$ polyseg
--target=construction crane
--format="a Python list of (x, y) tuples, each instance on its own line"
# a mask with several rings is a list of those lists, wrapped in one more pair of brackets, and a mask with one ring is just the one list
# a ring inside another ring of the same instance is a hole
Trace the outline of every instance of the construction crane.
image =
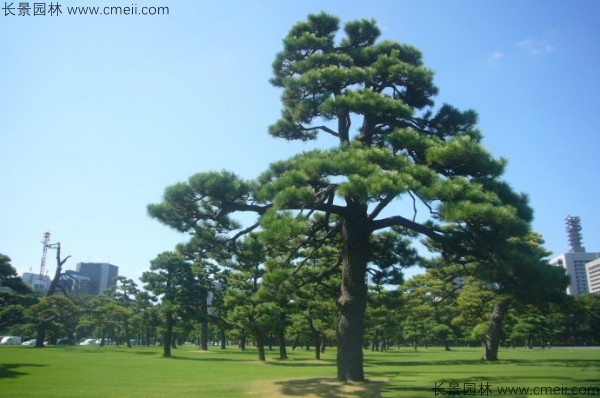
[(45, 232), (44, 235), (44, 240), (40, 243), (43, 243), (43, 251), (40, 268), (39, 279), (39, 280), (43, 280), (44, 276), (45, 269), (45, 265), (48, 247), (51, 245), (49, 244), (50, 238), (50, 232)]

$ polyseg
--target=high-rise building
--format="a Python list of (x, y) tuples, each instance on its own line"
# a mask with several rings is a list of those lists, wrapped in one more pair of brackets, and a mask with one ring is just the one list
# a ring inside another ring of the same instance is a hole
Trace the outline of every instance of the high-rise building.
[(588, 262), (585, 266), (587, 274), (588, 286), (588, 293), (600, 293), (600, 258), (595, 260)]
[(568, 253), (564, 253), (550, 260), (551, 264), (564, 267), (572, 282), (567, 289), (567, 294), (572, 295), (578, 295), (588, 293), (589, 289), (588, 284), (588, 279), (586, 269), (586, 263), (594, 260), (600, 258), (600, 252), (586, 252), (584, 247), (582, 246), (581, 221), (579, 217), (569, 216), (566, 219), (566, 227), (570, 250)]
[(579, 252), (575, 253), (564, 253), (550, 260), (550, 264), (564, 267), (571, 280), (571, 282), (567, 289), (567, 294), (572, 295), (578, 295), (588, 293), (588, 279), (586, 271), (586, 264), (596, 259), (600, 258), (600, 253), (584, 253)]
[(118, 275), (118, 267), (108, 263), (86, 263), (82, 262), (77, 264), (76, 271), (82, 275), (90, 279), (92, 285), (89, 293), (98, 295), (103, 293), (107, 288), (115, 285), (115, 279)]

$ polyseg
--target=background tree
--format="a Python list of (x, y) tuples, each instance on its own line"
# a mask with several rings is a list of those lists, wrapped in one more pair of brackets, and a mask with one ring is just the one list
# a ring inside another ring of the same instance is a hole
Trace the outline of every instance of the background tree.
[[(488, 318), (483, 323), (479, 323), (474, 329), (475, 335), (482, 337), (483, 354), (481, 359), (494, 361), (498, 359), (498, 351), (503, 334), (502, 326), (512, 302), (534, 306), (539, 309), (547, 307), (548, 303), (564, 301), (568, 279), (563, 268), (551, 266), (545, 258), (549, 253), (542, 247), (543, 241), (540, 235), (527, 228), (517, 234), (509, 231), (500, 239), (495, 230), (483, 230), (476, 238), (478, 242), (473, 256), (466, 250), (461, 253), (460, 266), (452, 265), (453, 269), (459, 272), (456, 276), (471, 275), (477, 286), (476, 290), (463, 291), (458, 299), (459, 305), (466, 303), (465, 297), (472, 297), (474, 306), (482, 314), (481, 305), (492, 305), (486, 311)], [(518, 198), (514, 197), (505, 200), (514, 202), (522, 214), (531, 213), (531, 209), (527, 206), (526, 198)], [(457, 322), (465, 324), (474, 319), (462, 313), (467, 308), (461, 308), (461, 314), (457, 318)]]
[(325, 349), (326, 339), (331, 337), (331, 318), (335, 313), (334, 298), (339, 290), (339, 267), (341, 262), (339, 233), (340, 227), (339, 221), (333, 217), (315, 217), (309, 220), (304, 217), (295, 215), (291, 212), (281, 212), (266, 214), (261, 221), (264, 228), (259, 236), (267, 249), (267, 260), (265, 264), (265, 272), (259, 294), (274, 305), (279, 317), (275, 327), (280, 347), (280, 359), (287, 357), (285, 350), (285, 340), (286, 326), (293, 325), (291, 332), (297, 345), (300, 336), (308, 348), (311, 340), (315, 348), (315, 356), (318, 360)]
[(586, 316), (584, 322), (585, 327), (584, 330), (586, 343), (589, 345), (598, 345), (600, 342), (600, 295), (596, 294), (586, 294), (576, 299), (582, 303)]
[(335, 299), (339, 290), (340, 281), (336, 273), (326, 278), (319, 276), (331, 269), (322, 257), (320, 265), (306, 268), (297, 279), (293, 280), (297, 284), (292, 296), (293, 303), (295, 310), (291, 317), (291, 323), (290, 335), (294, 337), (294, 344), (305, 344), (308, 348), (312, 343), (314, 347), (315, 359), (320, 360), (328, 341), (335, 342), (336, 332), (335, 325), (337, 321)]
[(268, 303), (269, 307), (268, 315), (272, 322), (272, 333), (276, 336), (279, 347), (279, 360), (287, 359), (286, 340), (286, 330), (290, 320), (289, 316), (293, 308), (291, 297), (293, 281), (289, 279), (290, 274), (286, 272), (268, 271), (264, 274), (263, 279), (257, 294), (257, 299), (263, 303)]
[(183, 257), (173, 252), (163, 252), (151, 261), (150, 271), (144, 272), (140, 279), (145, 285), (145, 289), (161, 299), (161, 303), (159, 307), (164, 318), (163, 351), (163, 355), (168, 357), (171, 356), (171, 347), (174, 342), (173, 333), (173, 329), (175, 325), (177, 313), (181, 311), (188, 304), (191, 297), (191, 291), (190, 286), (193, 281), (193, 276), (190, 265), (186, 263)]
[(509, 314), (510, 322), (506, 335), (512, 346), (518, 344), (523, 345), (530, 349), (532, 349), (536, 343), (543, 348), (547, 346), (552, 337), (551, 329), (547, 315), (549, 313), (543, 313), (540, 309), (530, 305), (521, 306), (517, 303)]
[(131, 279), (121, 276), (117, 276), (115, 280), (115, 285), (111, 287), (107, 295), (115, 300), (116, 304), (120, 305), (125, 311), (121, 313), (127, 314), (123, 318), (124, 335), (127, 347), (131, 348), (131, 343), (130, 339), (131, 335), (129, 317), (134, 314), (135, 298), (140, 291), (138, 288), (136, 283)]
[(539, 234), (531, 232), (523, 237), (510, 238), (502, 244), (502, 248), (495, 255), (494, 267), (485, 267), (477, 270), (477, 277), (486, 282), (492, 287), (496, 294), (492, 311), (489, 318), (489, 327), (483, 342), (483, 360), (497, 360), (500, 341), (502, 322), (508, 312), (508, 308), (512, 301), (525, 305), (529, 304), (539, 309), (547, 307), (548, 303), (561, 301), (565, 299), (566, 291), (569, 281), (564, 268), (551, 266), (545, 258), (549, 253), (542, 246), (543, 240)]
[(176, 251), (192, 263), (192, 271), (194, 275), (193, 287), (193, 302), (197, 304), (192, 314), (200, 322), (199, 344), (201, 350), (208, 350), (209, 321), (210, 317), (208, 307), (209, 295), (213, 295), (218, 289), (216, 282), (219, 278), (219, 271), (218, 260), (223, 261), (214, 232), (208, 228), (203, 235), (198, 232), (192, 237), (188, 243), (178, 245)]
[(250, 234), (236, 247), (236, 255), (229, 266), (230, 270), (225, 301), (226, 306), (230, 308), (228, 315), (229, 322), (238, 328), (241, 350), (245, 348), (247, 333), (255, 339), (258, 352), (258, 359), (265, 362), (265, 347), (266, 337), (271, 329), (272, 321), (270, 317), (273, 307), (258, 294), (262, 277), (264, 273), (265, 249), (255, 234)]
[(488, 327), (487, 320), (492, 308), (492, 304), (495, 297), (494, 291), (490, 289), (488, 285), (478, 280), (471, 276), (464, 278), (460, 286), (459, 294), (456, 299), (457, 308), (457, 312), (455, 316), (452, 320), (452, 324), (462, 329), (461, 334), (471, 341), (476, 341), (480, 344), (483, 339)]
[(553, 310), (548, 315), (556, 333), (555, 338), (557, 343), (564, 345), (598, 345), (600, 342), (600, 295), (596, 294), (586, 294), (577, 296), (568, 296), (565, 301), (551, 307)]
[(367, 332), (371, 331), (371, 350), (378, 350), (385, 347), (389, 337), (401, 333), (399, 328), (401, 300), (397, 290), (388, 290), (403, 283), (403, 277), (402, 270), (409, 267), (423, 262), (415, 249), (411, 247), (411, 241), (402, 235), (408, 232), (396, 228), (371, 235), (371, 261), (367, 270), (370, 281), (369, 294), (367, 304)]
[[(69, 299), (64, 296), (46, 296), (41, 298), (39, 303), (32, 305), (25, 310), (25, 315), (27, 320), (35, 325), (37, 331), (44, 329), (44, 339), (47, 332), (51, 333), (53, 338), (68, 335), (69, 329), (65, 324), (69, 321), (77, 317), (80, 311), (78, 307)], [(43, 347), (45, 340), (42, 341), (36, 340), (36, 348), (40, 343)], [(40, 337), (38, 332), (36, 338)]]
[(458, 294), (458, 286), (448, 279), (445, 275), (435, 268), (428, 270), (425, 274), (417, 275), (402, 285), (402, 295), (405, 301), (404, 305), (407, 316), (407, 330), (417, 337), (425, 337), (442, 344), (446, 351), (450, 350), (449, 343), (450, 338), (456, 336), (458, 332), (452, 322), (457, 313), (456, 304), (456, 298)]
[(132, 318), (132, 326), (135, 331), (138, 343), (142, 343), (149, 346), (157, 341), (157, 330), (161, 323), (159, 310), (155, 305), (152, 295), (145, 291), (141, 291), (136, 294), (135, 299), (134, 315)]
[(229, 271), (225, 269), (215, 274), (215, 278), (213, 281), (212, 288), (210, 297), (211, 301), (208, 310), (209, 325), (212, 325), (214, 332), (212, 333), (213, 341), (220, 341), (220, 345), (221, 349), (226, 349), (228, 342), (228, 333), (230, 326), (227, 321), (229, 308), (225, 303), (225, 297), (228, 285)]
[[(281, 119), (268, 128), (271, 135), (285, 139), (305, 141), (312, 140), (323, 134), (334, 139), (338, 146), (327, 150), (313, 150), (273, 164), (256, 182), (246, 182), (229, 172), (199, 173), (183, 183), (167, 188), (162, 204), (148, 206), (149, 214), (179, 231), (193, 232), (210, 226), (228, 238), (234, 238), (259, 227), (259, 223), (243, 227), (231, 217), (238, 212), (253, 212), (263, 217), (271, 212), (291, 211), (308, 219), (321, 215), (337, 218), (341, 240), (341, 290), (337, 301), (340, 314), (337, 331), (337, 378), (343, 381), (363, 381), (364, 377), (362, 349), (367, 290), (365, 278), (372, 255), (372, 233), (396, 226), (409, 239), (418, 234), (440, 243), (441, 251), (453, 247), (447, 242), (450, 231), (470, 232), (472, 224), (478, 227), (476, 232), (500, 225), (506, 230), (523, 229), (516, 208), (504, 201), (493, 183), (503, 172), (504, 161), (493, 159), (481, 145), (481, 134), (475, 127), (477, 117), (474, 111), (462, 112), (446, 104), (435, 111), (432, 98), (438, 92), (433, 83), (433, 73), (423, 65), (420, 52), (413, 47), (389, 41), (377, 42), (380, 32), (374, 21), (363, 20), (346, 23), (345, 36), (336, 44), (340, 21), (335, 17), (322, 12), (294, 25), (283, 41), (283, 49), (274, 60), (272, 84), (283, 89), (283, 109)], [(408, 210), (391, 205), (399, 200), (408, 202)]]
[(100, 346), (113, 343), (120, 344), (121, 339), (129, 339), (128, 330), (124, 327), (129, 324), (129, 318), (132, 314), (132, 309), (128, 306), (119, 302), (114, 296), (114, 291), (107, 290), (106, 294), (92, 297), (89, 301), (86, 309), (79, 320), (78, 329), (92, 335), (100, 337)]
[(400, 296), (398, 291), (390, 290), (382, 284), (384, 279), (377, 278), (373, 278), (374, 285), (369, 286), (369, 292), (367, 304), (366, 318), (365, 347), (369, 339), (372, 351), (386, 350), (392, 340), (396, 338), (400, 333), (400, 325), (401, 317), (400, 313), (402, 305)]
[(9, 327), (25, 321), (23, 312), (26, 307), (38, 302), (31, 288), (18, 276), (16, 271), (11, 264), (11, 259), (7, 256), (0, 253), (0, 331), (4, 330)]
[(32, 291), (17, 274), (16, 269), (12, 267), (10, 257), (1, 253), (0, 254), (0, 287), (8, 288), (14, 292), (20, 294), (28, 294)]

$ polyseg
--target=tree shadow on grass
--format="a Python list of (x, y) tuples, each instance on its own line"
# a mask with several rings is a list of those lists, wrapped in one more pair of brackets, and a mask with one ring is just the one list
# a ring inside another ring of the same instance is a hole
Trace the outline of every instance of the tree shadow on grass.
[(199, 357), (195, 358), (183, 356), (172, 355), (170, 356), (158, 355), (157, 358), (168, 360), (177, 361), (187, 361), (204, 362), (208, 361), (221, 362), (230, 362), (234, 361), (232, 359), (220, 358), (203, 358)]
[[(592, 366), (600, 368), (600, 359), (543, 359), (543, 365), (548, 366), (575, 368), (583, 368)], [(520, 365), (524, 364), (527, 365), (535, 365), (541, 362), (534, 360), (509, 360), (508, 363), (514, 363)]]
[(438, 361), (434, 360), (428, 361), (422, 361), (386, 360), (372, 360), (372, 359), (365, 362), (365, 367), (395, 366), (406, 367), (429, 366), (451, 366), (474, 365), (478, 366), (484, 364), (483, 360), (478, 359), (468, 360), (446, 360)]
[(333, 378), (312, 378), (308, 379), (286, 380), (273, 382), (281, 396), (302, 396), (330, 398), (345, 397), (376, 398), (382, 397), (380, 391), (384, 384), (384, 381), (371, 381), (360, 383), (342, 383)]
[[(405, 361), (399, 360), (395, 361), (383, 360), (369, 360), (364, 367), (394, 366), (403, 367), (434, 366), (461, 366), (465, 365), (482, 366), (507, 365), (528, 366), (535, 366), (540, 363), (540, 359), (509, 359), (505, 360), (501, 359), (497, 361), (484, 361), (480, 359), (472, 359), (467, 360), (417, 361)], [(543, 359), (544, 365), (564, 367), (574, 367), (579, 368), (591, 366), (596, 366), (600, 367), (600, 359), (571, 359), (567, 360), (559, 359)]]
[(207, 356), (199, 356), (197, 357), (173, 355), (169, 357), (154, 354), (158, 358), (176, 361), (188, 361), (209, 363), (214, 362), (227, 362), (244, 363), (252, 365), (264, 365), (268, 366), (272, 365), (277, 366), (302, 367), (312, 367), (333, 366), (333, 363), (327, 362), (298, 361), (278, 360), (268, 360), (263, 362), (253, 358), (246, 358), (242, 359), (238, 358), (227, 358)]
[(335, 365), (335, 361), (331, 360), (324, 361), (308, 360), (270, 360), (265, 363), (272, 365), (278, 366), (301, 367), (317, 367), (326, 366), (330, 367)]
[(0, 379), (9, 378), (15, 378), (23, 376), (29, 375), (29, 373), (19, 370), (20, 368), (27, 367), (44, 367), (48, 365), (32, 364), (0, 364)]
[(153, 356), (157, 356), (161, 355), (157, 352), (145, 351), (132, 351), (130, 352), (137, 355)]

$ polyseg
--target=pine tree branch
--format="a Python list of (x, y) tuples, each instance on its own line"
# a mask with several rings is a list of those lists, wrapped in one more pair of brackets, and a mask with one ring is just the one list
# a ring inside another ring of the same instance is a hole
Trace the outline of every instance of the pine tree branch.
[(258, 222), (243, 230), (242, 230), (237, 233), (232, 237), (229, 239), (227, 240), (230, 241), (235, 241), (240, 237), (252, 231), (257, 228), (260, 224), (259, 222)]
[(381, 211), (385, 209), (390, 202), (394, 199), (394, 195), (390, 195), (379, 202), (373, 211), (368, 216), (369, 220), (374, 220), (381, 212)]
[(424, 235), (428, 237), (437, 242), (444, 243), (446, 238), (441, 234), (435, 230), (431, 228), (416, 222), (410, 220), (401, 216), (393, 216), (384, 219), (372, 221), (371, 226), (371, 230), (373, 231), (386, 228), (395, 226), (399, 226), (404, 227), (416, 232)]
[(305, 127), (301, 125), (300, 124), (300, 128), (305, 131), (309, 131), (320, 130), (328, 133), (334, 136), (335, 137), (339, 137), (339, 134), (330, 128), (326, 126), (323, 125), (311, 127)]
[(266, 205), (262, 206), (258, 205), (243, 203), (227, 203), (223, 204), (222, 211), (226, 213), (230, 213), (238, 211), (243, 212), (254, 212), (260, 215), (265, 214), (268, 209), (269, 209), (271, 205)]

